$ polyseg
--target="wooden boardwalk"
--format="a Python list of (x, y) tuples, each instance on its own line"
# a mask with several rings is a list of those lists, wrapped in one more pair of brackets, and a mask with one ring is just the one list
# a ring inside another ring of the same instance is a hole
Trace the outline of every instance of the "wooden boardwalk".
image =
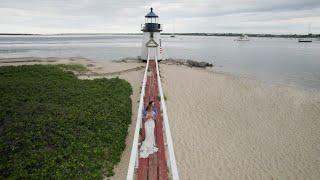
[[(157, 114), (155, 120), (155, 135), (156, 145), (159, 151), (151, 155), (147, 158), (139, 158), (137, 176), (137, 180), (167, 180), (169, 176), (168, 175), (168, 170), (166, 157), (164, 141), (163, 126), (163, 119), (160, 108), (160, 100), (157, 75), (156, 64), (155, 60), (149, 60), (149, 66), (147, 80), (145, 90), (144, 103), (144, 107), (146, 107), (150, 101), (154, 101), (156, 110), (157, 110)], [(141, 145), (145, 135), (144, 128), (144, 124), (145, 120), (143, 116), (142, 124), (142, 128), (140, 132), (139, 141)]]

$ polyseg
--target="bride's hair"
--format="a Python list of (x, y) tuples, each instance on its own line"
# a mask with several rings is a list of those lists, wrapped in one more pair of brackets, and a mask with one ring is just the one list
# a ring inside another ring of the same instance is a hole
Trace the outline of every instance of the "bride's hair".
[(150, 111), (148, 110), (152, 109), (153, 100), (152, 102), (151, 100), (148, 104), (147, 108), (146, 106), (146, 111)]

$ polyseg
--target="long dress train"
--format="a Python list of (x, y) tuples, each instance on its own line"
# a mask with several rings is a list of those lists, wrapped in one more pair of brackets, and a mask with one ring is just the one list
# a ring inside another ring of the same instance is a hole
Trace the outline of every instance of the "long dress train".
[(144, 140), (140, 149), (140, 157), (142, 158), (146, 158), (151, 154), (158, 151), (158, 147), (157, 149), (155, 142), (155, 137), (154, 133), (155, 123), (153, 119), (149, 119), (144, 123), (145, 131), (145, 140)]

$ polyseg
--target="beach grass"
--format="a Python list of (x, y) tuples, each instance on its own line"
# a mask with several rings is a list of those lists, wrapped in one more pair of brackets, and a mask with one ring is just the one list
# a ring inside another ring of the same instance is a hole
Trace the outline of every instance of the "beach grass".
[(101, 179), (105, 176), (112, 176), (114, 165), (119, 162), (122, 151), (124, 150), (128, 127), (131, 121), (131, 100), (132, 88), (128, 82), (119, 78), (87, 80), (80, 80), (71, 72), (65, 71), (61, 68), (76, 70), (84, 69), (74, 65), (31, 65), (29, 66), (15, 66), (0, 67), (0, 179)]
[(86, 67), (80, 64), (58, 64), (57, 66), (61, 67), (63, 69), (68, 71), (83, 72), (87, 72), (88, 70)]

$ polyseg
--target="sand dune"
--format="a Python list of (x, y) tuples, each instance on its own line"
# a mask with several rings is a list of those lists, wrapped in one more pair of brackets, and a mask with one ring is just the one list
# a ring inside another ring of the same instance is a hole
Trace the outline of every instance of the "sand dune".
[(167, 104), (176, 157), (181, 179), (315, 179), (320, 179), (320, 92), (308, 92), (290, 87), (267, 85), (253, 80), (220, 73), (215, 73), (204, 70), (172, 65), (160, 65), (164, 83), (164, 90), (167, 97)]

